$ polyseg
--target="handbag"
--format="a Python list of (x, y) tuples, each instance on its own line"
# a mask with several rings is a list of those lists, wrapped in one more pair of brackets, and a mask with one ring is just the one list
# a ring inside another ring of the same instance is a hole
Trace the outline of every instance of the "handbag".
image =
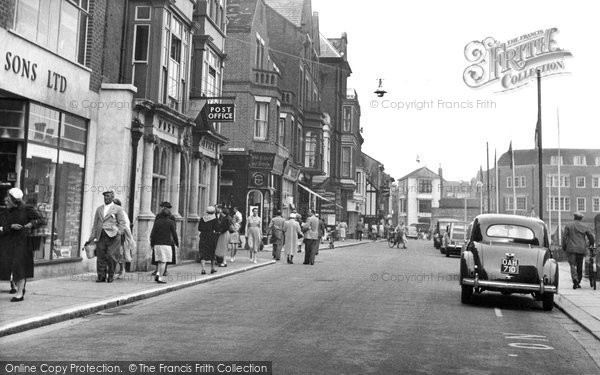
[(86, 243), (84, 246), (84, 250), (86, 254), (87, 259), (91, 259), (95, 257), (96, 255), (96, 243), (94, 242), (90, 242), (92, 243)]

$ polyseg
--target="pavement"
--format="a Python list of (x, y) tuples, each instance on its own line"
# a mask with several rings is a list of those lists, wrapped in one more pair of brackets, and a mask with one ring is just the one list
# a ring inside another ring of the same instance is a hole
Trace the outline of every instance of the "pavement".
[[(0, 337), (84, 316), (163, 294), (278, 263), (286, 263), (285, 256), (277, 263), (271, 256), (272, 245), (266, 245), (263, 251), (259, 253), (257, 265), (249, 260), (249, 252), (245, 250), (238, 250), (235, 262), (231, 263), (227, 256), (227, 267), (216, 267), (217, 272), (211, 275), (209, 265), (205, 276), (201, 274), (201, 265), (194, 261), (184, 261), (177, 265), (168, 267), (168, 274), (165, 278), (167, 284), (157, 284), (151, 275), (151, 271), (127, 273), (124, 278), (116, 280), (112, 283), (96, 283), (96, 273), (73, 274), (54, 278), (32, 279), (27, 282), (24, 301), (16, 303), (9, 302), (12, 295), (8, 293), (9, 287), (8, 281), (0, 288)], [(369, 241), (348, 240), (334, 243), (336, 248), (358, 245)], [(295, 264), (302, 263), (304, 256), (304, 252), (296, 254)], [(328, 243), (321, 243), (319, 250), (330, 251)]]
[(572, 319), (591, 333), (596, 339), (600, 340), (600, 284), (597, 286), (598, 290), (593, 290), (590, 286), (589, 280), (585, 276), (581, 283), (582, 288), (576, 289), (572, 289), (573, 284), (571, 278), (570, 267), (567, 261), (559, 262), (559, 292), (555, 297), (554, 301), (556, 306)]
[[(24, 302), (14, 303), (9, 302), (12, 295), (8, 294), (8, 282), (0, 293), (0, 306), (0, 337), (96, 313), (105, 310), (207, 282), (279, 263), (285, 263), (284, 256), (278, 263), (271, 258), (271, 245), (267, 245), (259, 255), (257, 264), (251, 263), (246, 250), (239, 250), (235, 263), (228, 262), (228, 267), (217, 267), (217, 273), (210, 274), (208, 266), (206, 275), (202, 275), (200, 264), (193, 261), (188, 261), (168, 268), (167, 284), (157, 284), (149, 272), (137, 272), (127, 273), (123, 279), (116, 280), (112, 283), (95, 283), (96, 273), (77, 274), (45, 279), (33, 279), (27, 282), (25, 298)], [(582, 288), (573, 290), (570, 275), (570, 269), (567, 262), (559, 262), (560, 273), (559, 292), (555, 297), (555, 305), (572, 319), (600, 340), (600, 286), (597, 291), (590, 288), (587, 278), (582, 281)], [(343, 242), (334, 242), (337, 249), (372, 242), (368, 240), (360, 241), (349, 239)], [(320, 250), (329, 251), (329, 243), (321, 243)], [(303, 260), (304, 252), (296, 256), (296, 263)]]

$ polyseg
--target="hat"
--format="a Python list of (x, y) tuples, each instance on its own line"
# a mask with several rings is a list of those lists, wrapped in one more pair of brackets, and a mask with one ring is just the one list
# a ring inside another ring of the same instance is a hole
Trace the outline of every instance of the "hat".
[(295, 219), (296, 218), (296, 214), (294, 213), (290, 213), (289, 218), (291, 219)]
[(215, 207), (213, 206), (208, 206), (206, 210), (207, 213), (215, 213)]
[(169, 209), (173, 207), (172, 206), (170, 202), (164, 201), (166, 202), (162, 202), (160, 205), (160, 207), (169, 208)]
[(584, 216), (583, 213), (582, 213), (578, 211), (573, 214), (574, 215), (574, 219), (575, 218), (583, 219)]
[(101, 193), (104, 195), (111, 194), (114, 196), (115, 192), (114, 194), (114, 190), (110, 189), (108, 190), (107, 190)]
[(11, 188), (7, 193), (15, 199), (20, 200), (23, 198), (23, 193), (21, 189), (14, 187), (16, 188)]

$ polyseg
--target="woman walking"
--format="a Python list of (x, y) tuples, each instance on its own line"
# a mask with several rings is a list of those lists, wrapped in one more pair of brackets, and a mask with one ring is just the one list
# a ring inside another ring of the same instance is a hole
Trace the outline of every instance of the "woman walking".
[(260, 249), (260, 245), (262, 242), (262, 219), (258, 215), (258, 209), (254, 208), (252, 211), (252, 215), (247, 218), (246, 222), (246, 226), (245, 230), (246, 236), (250, 250), (252, 262), (257, 264), (257, 254)]
[(293, 213), (291, 213), (289, 219), (284, 222), (283, 231), (284, 234), (283, 247), (287, 260), (287, 264), (293, 264), (293, 256), (296, 251), (298, 247), (299, 238), (301, 238), (302, 234), (300, 226), (296, 219), (296, 215)]
[(37, 210), (32, 207), (26, 206), (23, 201), (23, 192), (18, 188), (13, 188), (9, 190), (4, 202), (8, 208), (0, 228), (0, 280), (11, 280), (11, 274), (17, 290), (16, 295), (9, 301), (14, 302), (20, 302), (24, 300), (26, 280), (34, 276), (34, 270), (33, 253), (27, 243), (28, 235), (30, 230), (45, 225), (45, 220)]
[(217, 263), (219, 267), (227, 267), (226, 260), (226, 254), (230, 244), (230, 240), (231, 234), (230, 230), (233, 224), (229, 214), (229, 209), (223, 208), (220, 216), (218, 219), (219, 227), (218, 232), (220, 233), (217, 241), (215, 253)]
[(150, 237), (150, 243), (155, 255), (155, 259), (158, 263), (158, 272), (154, 279), (158, 283), (166, 283), (163, 278), (166, 264), (167, 263), (172, 261), (172, 245), (179, 246), (178, 238), (176, 228), (175, 221), (171, 219), (171, 214), (170, 210), (172, 206), (169, 202), (163, 202), (161, 205), (162, 209), (156, 216), (153, 228)]
[(215, 268), (215, 254), (216, 246), (219, 234), (219, 227), (217, 219), (215, 215), (215, 206), (209, 206), (206, 211), (206, 214), (199, 220), (198, 229), (200, 231), (199, 252), (199, 258), (201, 262), (202, 272), (201, 270), (202, 275), (206, 274), (205, 267), (205, 262), (210, 260), (211, 270), (211, 274), (217, 272)]
[(346, 237), (347, 230), (348, 226), (345, 221), (344, 221), (339, 224), (339, 231), (340, 237), (342, 241), (345, 241)]
[(235, 206), (231, 212), (230, 210), (230, 219), (232, 223), (232, 228), (234, 232), (230, 234), (229, 246), (230, 248), (230, 256), (231, 256), (230, 260), (232, 263), (234, 262), (238, 247), (241, 242), (240, 240), (240, 236), (239, 232), (241, 227), (242, 217)]

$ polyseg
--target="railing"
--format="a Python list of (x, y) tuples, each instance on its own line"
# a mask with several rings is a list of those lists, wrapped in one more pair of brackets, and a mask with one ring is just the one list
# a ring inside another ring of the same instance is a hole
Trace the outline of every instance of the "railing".
[(254, 83), (261, 85), (276, 87), (278, 84), (279, 74), (276, 72), (265, 70), (257, 69), (253, 69), (254, 79)]

